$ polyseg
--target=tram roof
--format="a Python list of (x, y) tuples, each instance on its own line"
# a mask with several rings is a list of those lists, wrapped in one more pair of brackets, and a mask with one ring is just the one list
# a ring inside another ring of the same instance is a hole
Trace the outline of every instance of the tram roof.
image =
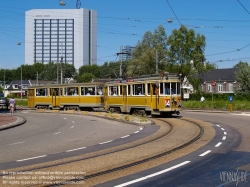
[(78, 83), (62, 84), (54, 84), (38, 85), (34, 85), (27, 87), (30, 88), (38, 88), (51, 87), (55, 88), (56, 87), (63, 87), (78, 86), (84, 86), (99, 85), (104, 85), (104, 83), (102, 82), (92, 82), (90, 83)]

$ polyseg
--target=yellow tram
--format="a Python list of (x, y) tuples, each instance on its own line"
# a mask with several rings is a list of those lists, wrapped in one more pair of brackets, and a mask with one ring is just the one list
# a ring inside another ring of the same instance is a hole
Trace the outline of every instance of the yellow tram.
[(157, 75), (152, 75), (134, 79), (122, 80), (118, 80), (105, 83), (104, 90), (104, 106), (106, 110), (117, 111), (128, 113), (137, 113), (150, 115), (158, 115), (179, 114), (181, 110), (181, 83), (179, 75), (175, 74), (165, 73), (161, 76)]
[(103, 91), (104, 83), (97, 82), (93, 83), (85, 83), (63, 84), (56, 84), (46, 85), (32, 86), (28, 88), (28, 107), (33, 108), (59, 109), (63, 109), (88, 110), (95, 108), (99, 108), (99, 107), (103, 108)]

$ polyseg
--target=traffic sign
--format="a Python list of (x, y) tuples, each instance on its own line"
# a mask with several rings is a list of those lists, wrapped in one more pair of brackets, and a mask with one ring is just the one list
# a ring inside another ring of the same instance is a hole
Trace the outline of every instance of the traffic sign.
[(233, 96), (228, 96), (228, 101), (231, 103), (233, 100)]

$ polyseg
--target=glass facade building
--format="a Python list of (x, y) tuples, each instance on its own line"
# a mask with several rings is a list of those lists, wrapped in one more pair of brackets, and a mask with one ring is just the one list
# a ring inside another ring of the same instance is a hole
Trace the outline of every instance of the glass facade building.
[(32, 64), (36, 62), (40, 62), (45, 64), (51, 62), (58, 63), (62, 62), (72, 64), (78, 69), (81, 65), (89, 65), (96, 64), (97, 55), (96, 24), (96, 11), (85, 9), (49, 10), (31, 10), (26, 12), (25, 44), (25, 64)]

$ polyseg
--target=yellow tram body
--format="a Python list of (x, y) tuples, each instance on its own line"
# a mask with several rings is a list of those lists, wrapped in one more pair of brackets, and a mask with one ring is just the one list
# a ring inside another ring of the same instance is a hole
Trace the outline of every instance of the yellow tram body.
[(153, 76), (141, 78), (132, 79), (124, 80), (118, 80), (105, 83), (104, 90), (104, 106), (106, 110), (116, 111), (120, 111), (126, 113), (143, 113), (155, 115), (175, 114), (173, 113), (179, 114), (181, 110), (181, 86), (180, 77), (176, 74), (171, 74), (167, 74), (162, 76)]
[(99, 107), (103, 108), (103, 91), (104, 83), (94, 82), (96, 83), (85, 83), (63, 84), (56, 84), (46, 85), (32, 86), (28, 88), (28, 107), (33, 108), (39, 108), (62, 109), (86, 109), (99, 108)]

